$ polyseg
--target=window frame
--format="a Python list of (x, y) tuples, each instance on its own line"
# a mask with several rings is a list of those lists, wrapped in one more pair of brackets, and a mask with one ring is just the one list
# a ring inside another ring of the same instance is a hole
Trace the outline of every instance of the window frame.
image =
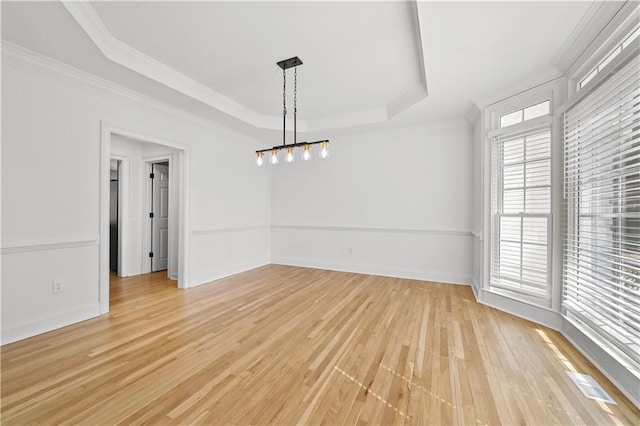
[[(565, 294), (566, 290), (565, 278), (567, 261), (563, 258), (562, 277), (562, 298), (561, 313), (563, 317), (591, 339), (604, 351), (624, 365), (630, 366), (627, 355), (619, 349), (611, 349), (618, 345), (608, 341), (600, 342), (603, 338), (600, 332), (593, 328), (595, 323), (589, 317), (578, 315), (566, 308), (565, 304), (572, 305), (571, 300), (567, 302)], [(578, 104), (604, 83), (635, 57), (640, 55), (640, 36), (631, 43), (607, 65), (606, 70), (596, 76), (593, 85), (585, 86), (589, 90), (584, 90), (560, 109), (564, 119), (564, 114)], [(575, 231), (571, 227), (575, 225), (579, 234), (581, 226), (581, 217), (591, 218), (592, 213), (581, 213), (581, 200), (569, 199), (569, 195), (585, 190), (581, 187), (569, 187), (565, 177), (563, 184), (563, 188), (566, 193), (565, 201), (566, 207), (564, 213), (566, 217), (562, 245), (563, 253), (573, 245), (565, 241), (564, 235), (568, 236)], [(612, 234), (611, 239), (607, 241), (615, 245), (616, 237)], [(585, 257), (594, 250), (587, 247), (585, 251)], [(563, 151), (566, 147), (567, 142), (563, 136)], [(576, 311), (581, 307), (577, 304), (572, 310)], [(590, 283), (585, 291), (592, 291)], [(610, 185), (624, 185), (619, 182)], [(590, 275), (594, 280), (599, 278)], [(603, 303), (610, 301), (605, 298)], [(619, 179), (618, 174), (613, 179)], [(621, 262), (618, 266), (624, 266)], [(581, 326), (581, 322), (586, 326)]]
[[(547, 116), (553, 116), (554, 106), (555, 101), (554, 96), (554, 89), (547, 87), (529, 91), (527, 93), (516, 95), (495, 103), (487, 108), (489, 113), (488, 136), (492, 137), (501, 133), (504, 134), (511, 133), (518, 130), (517, 126), (523, 126), (528, 127), (529, 123)], [(549, 100), (549, 114), (511, 125), (500, 128), (500, 117), (509, 113), (524, 109), (543, 102)]]
[[(551, 107), (551, 99), (547, 99), (540, 102), (536, 103), (520, 108), (514, 110), (498, 116), (499, 121), (498, 125), (500, 129), (510, 128), (512, 126), (522, 123), (529, 122), (543, 116), (550, 115)], [(548, 112), (529, 119), (525, 119), (526, 110), (533, 107), (544, 104), (544, 103), (548, 103)], [(502, 126), (502, 118), (513, 114), (515, 113), (521, 113), (521, 120), (518, 122), (511, 125)]]
[[(640, 19), (640, 8), (630, 3), (624, 7), (611, 24), (615, 25), (615, 29), (611, 30), (605, 29), (593, 42), (590, 46), (597, 45), (597, 49), (589, 47), (577, 60), (575, 64), (571, 66), (567, 73), (567, 85), (569, 102), (573, 101), (575, 97), (580, 96), (583, 92), (591, 90), (610, 74), (613, 69), (612, 63), (619, 61), (621, 57), (629, 53), (624, 51), (631, 50), (632, 45), (640, 43), (640, 36), (635, 39), (614, 58), (583, 87), (578, 89), (580, 82), (591, 73), (597, 70), (598, 66), (606, 60), (611, 53), (626, 40), (628, 36), (632, 34)], [(562, 111), (569, 109), (563, 106)], [(625, 18), (624, 13), (628, 14)]]
[[(588, 89), (595, 78), (600, 74), (607, 71), (612, 62), (627, 49), (632, 49), (634, 42), (640, 39), (640, 35), (638, 35), (625, 46), (625, 44), (633, 34), (640, 32), (640, 24), (636, 23), (635, 26), (632, 26), (629, 31), (619, 38), (612, 48), (604, 54), (598, 55), (599, 60), (596, 63), (592, 68), (582, 72), (582, 77), (577, 79), (576, 84), (575, 91), (580, 92), (581, 90)], [(592, 75), (593, 73), (593, 77), (587, 78)], [(582, 84), (587, 79), (586, 83)]]
[[(555, 191), (556, 171), (555, 148), (557, 137), (554, 116), (554, 108), (557, 98), (557, 82), (519, 95), (511, 97), (493, 105), (487, 114), (488, 122), (485, 127), (489, 129), (485, 134), (485, 138), (488, 154), (488, 163), (487, 171), (489, 176), (485, 190), (485, 217), (483, 223), (485, 242), (483, 261), (485, 270), (482, 281), (482, 290), (499, 295), (544, 309), (551, 309), (558, 304), (558, 296), (556, 272), (557, 264), (555, 259), (556, 229), (554, 218), (557, 209)], [(548, 213), (547, 258), (548, 269), (547, 273), (548, 279), (546, 295), (542, 297), (535, 296), (502, 286), (498, 287), (491, 285), (491, 281), (493, 266), (495, 221), (492, 204), (493, 184), (492, 178), (493, 170), (492, 150), (495, 137), (538, 131), (546, 126), (550, 133), (550, 212)], [(535, 105), (549, 100), (549, 113), (538, 117), (508, 126), (500, 127), (500, 119), (503, 115)]]

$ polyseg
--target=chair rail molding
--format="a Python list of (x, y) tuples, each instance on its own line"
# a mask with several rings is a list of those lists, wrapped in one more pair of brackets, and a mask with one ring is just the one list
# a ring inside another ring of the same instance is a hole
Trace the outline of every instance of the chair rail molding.
[(227, 233), (244, 232), (271, 229), (271, 225), (256, 225), (254, 226), (245, 226), (231, 227), (209, 228), (205, 228), (193, 230), (192, 229), (191, 234), (195, 236), (199, 235), (216, 234)]
[(337, 226), (315, 225), (272, 225), (272, 229), (306, 230), (311, 231), (355, 232), (368, 233), (385, 233), (408, 234), (435, 235), (445, 235), (463, 237), (473, 237), (473, 231), (463, 230), (437, 229), (413, 229), (405, 228), (383, 227), (357, 227)]
[(21, 253), (48, 250), (67, 249), (99, 245), (100, 240), (98, 235), (86, 235), (88, 236), (70, 237), (63, 237), (34, 240), (22, 240), (4, 241), (2, 242), (1, 253), (4, 254)]

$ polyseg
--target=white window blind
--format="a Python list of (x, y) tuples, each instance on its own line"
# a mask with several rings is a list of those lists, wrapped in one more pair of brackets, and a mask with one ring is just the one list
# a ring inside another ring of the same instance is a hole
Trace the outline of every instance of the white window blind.
[(516, 134), (494, 137), (492, 146), (492, 238), (490, 288), (505, 290), (530, 297), (539, 302), (547, 301), (549, 294), (550, 279), (551, 191), (551, 136), (549, 126), (534, 128)]
[(565, 138), (565, 193), (567, 201), (567, 226), (564, 245), (563, 286), (563, 304), (567, 317), (571, 319), (602, 347), (624, 362), (636, 374), (640, 375), (640, 72), (640, 63), (637, 54), (631, 61), (610, 77), (564, 114)]

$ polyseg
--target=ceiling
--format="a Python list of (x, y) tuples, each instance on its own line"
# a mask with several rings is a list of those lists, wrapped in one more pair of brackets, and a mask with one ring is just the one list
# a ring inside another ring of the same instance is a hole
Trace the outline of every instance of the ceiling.
[[(561, 75), (551, 62), (589, 8), (591, 1), (507, 2), (324, 1), (192, 2), (141, 1), (111, 2), (2, 2), (2, 39), (218, 123), (254, 135), (282, 128), (282, 71), (275, 62), (297, 55), (305, 63), (298, 68), (298, 130), (307, 132), (376, 125), (403, 125), (464, 119), (472, 103), (525, 83), (537, 84)], [(287, 73), (289, 114), (292, 110), (292, 69)]]

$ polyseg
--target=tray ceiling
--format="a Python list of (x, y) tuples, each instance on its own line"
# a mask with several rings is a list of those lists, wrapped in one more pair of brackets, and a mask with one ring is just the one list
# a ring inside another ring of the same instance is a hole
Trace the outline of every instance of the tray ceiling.
[[(305, 62), (298, 70), (299, 130), (304, 132), (392, 122), (404, 125), (464, 118), (472, 102), (519, 83), (557, 77), (561, 73), (550, 63), (592, 3), (588, 2), (425, 2), (403, 1), (373, 2), (163, 2), (6, 2), (2, 2), (2, 40), (34, 51), (175, 106), (235, 128), (274, 129), (281, 128), (282, 98), (282, 71), (275, 62), (297, 55)], [(288, 103), (291, 111), (292, 89), (290, 84)], [(287, 76), (291, 84), (294, 75), (290, 71)]]

